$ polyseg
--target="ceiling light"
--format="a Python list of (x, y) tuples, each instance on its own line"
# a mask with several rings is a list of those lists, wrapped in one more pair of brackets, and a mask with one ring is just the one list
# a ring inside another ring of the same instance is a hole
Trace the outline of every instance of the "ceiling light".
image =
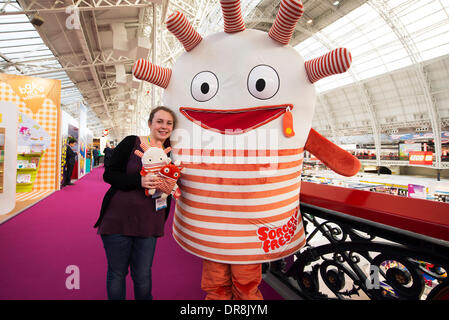
[(310, 24), (314, 21), (311, 19), (310, 19), (306, 22), (309, 24)]
[(335, 1), (334, 0), (333, 5), (337, 6), (340, 2), (341, 1)]

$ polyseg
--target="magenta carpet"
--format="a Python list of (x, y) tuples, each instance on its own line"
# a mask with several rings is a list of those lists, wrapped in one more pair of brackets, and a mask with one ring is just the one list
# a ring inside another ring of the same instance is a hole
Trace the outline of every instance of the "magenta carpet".
[[(102, 242), (93, 226), (98, 217), (102, 199), (109, 185), (102, 181), (103, 168), (97, 168), (78, 181), (74, 186), (69, 186), (53, 194), (15, 217), (0, 225), (0, 300), (16, 299), (21, 300), (67, 300), (71, 299), (96, 300), (107, 299), (106, 286), (106, 260)], [(158, 240), (153, 266), (153, 299), (164, 300), (203, 300), (205, 295), (200, 287), (201, 271), (201, 260), (180, 248), (174, 240), (171, 233), (173, 216), (171, 213), (165, 228), (165, 236)], [(264, 282), (260, 285), (262, 293), (267, 300), (279, 300), (283, 298)], [(68, 289), (65, 281), (73, 279), (74, 271), (69, 266), (75, 266), (79, 271), (79, 288)], [(131, 279), (128, 275), (127, 284), (127, 299), (134, 299)]]

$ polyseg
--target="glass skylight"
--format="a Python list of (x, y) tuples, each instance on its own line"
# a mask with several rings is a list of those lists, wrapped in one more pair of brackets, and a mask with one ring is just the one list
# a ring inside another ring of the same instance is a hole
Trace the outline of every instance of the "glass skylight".
[[(318, 57), (337, 47), (347, 47), (351, 52), (353, 61), (350, 71), (344, 74), (323, 79), (316, 83), (317, 90), (323, 92), (338, 87), (406, 67), (414, 62), (405, 46), (406, 42), (415, 53), (415, 59), (419, 62), (449, 54), (449, 1), (427, 0), (408, 1), (404, 0), (391, 0), (386, 2), (391, 11), (388, 15), (392, 21), (387, 22), (374, 8), (374, 3), (369, 1), (302, 42), (295, 47), (306, 60)], [(397, 26), (398, 33), (391, 28), (391, 24)], [(403, 39), (401, 38), (409, 38), (412, 42)]]
[[(61, 104), (66, 105), (84, 100), (82, 95), (70, 79), (56, 58), (43, 41), (38, 33), (30, 22), (27, 16), (22, 14), (15, 14), (13, 15), (0, 15), (0, 72), (23, 75), (29, 75), (44, 78), (56, 79), (61, 80)], [(21, 11), (20, 6), (16, 1), (4, 0), (0, 0), (0, 12), (17, 12)]]

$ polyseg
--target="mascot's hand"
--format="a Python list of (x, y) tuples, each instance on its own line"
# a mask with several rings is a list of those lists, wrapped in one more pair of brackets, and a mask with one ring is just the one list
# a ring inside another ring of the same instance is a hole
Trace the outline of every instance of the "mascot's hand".
[(305, 149), (314, 155), (332, 170), (341, 175), (349, 177), (357, 174), (361, 168), (361, 164), (359, 160), (348, 152), (342, 149), (321, 135), (312, 128), (309, 133), (308, 139), (305, 145)]

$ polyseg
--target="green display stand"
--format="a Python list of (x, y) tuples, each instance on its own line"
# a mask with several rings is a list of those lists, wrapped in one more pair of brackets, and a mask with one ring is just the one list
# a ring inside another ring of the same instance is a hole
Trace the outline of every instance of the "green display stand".
[(33, 168), (23, 168), (17, 169), (17, 175), (22, 174), (30, 174), (31, 176), (30, 183), (16, 183), (16, 193), (32, 192), (34, 183), (39, 168), (42, 157), (44, 153), (31, 153), (29, 154), (18, 154), (18, 160), (26, 160), (30, 161), (33, 158), (38, 158), (38, 163), (35, 169)]

